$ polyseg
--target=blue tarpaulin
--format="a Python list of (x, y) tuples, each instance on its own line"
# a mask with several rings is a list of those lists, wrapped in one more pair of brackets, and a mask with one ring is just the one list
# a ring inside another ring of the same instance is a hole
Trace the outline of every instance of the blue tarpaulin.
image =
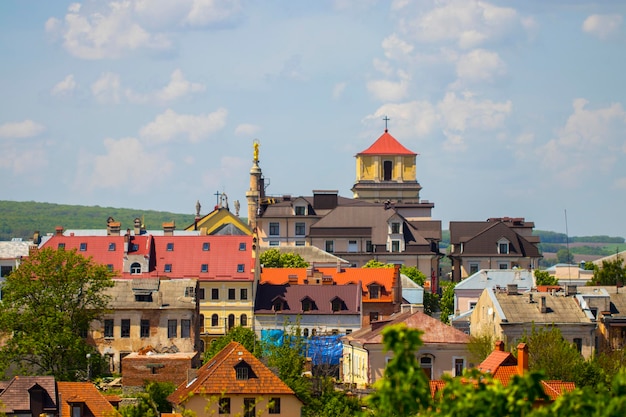
[[(339, 365), (342, 354), (342, 345), (340, 338), (344, 335), (338, 334), (338, 335), (299, 337), (300, 341), (304, 347), (305, 352), (302, 352), (305, 356), (311, 358), (313, 365)], [(287, 335), (286, 338), (283, 330), (271, 329), (273, 330), (261, 330), (261, 339), (264, 344), (268, 344), (276, 346), (283, 346), (286, 340), (292, 340), (298, 336)]]

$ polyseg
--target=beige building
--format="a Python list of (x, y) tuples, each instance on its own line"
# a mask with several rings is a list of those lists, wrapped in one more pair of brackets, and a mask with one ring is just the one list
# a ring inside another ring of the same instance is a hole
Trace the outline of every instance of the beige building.
[(168, 398), (177, 412), (192, 411), (198, 416), (213, 415), (226, 415), (247, 417), (278, 416), (296, 417), (301, 415), (302, 402), (297, 398), (294, 392), (269, 369), (239, 343), (231, 342), (223, 349), (179, 386)]
[(410, 328), (420, 329), (424, 332), (421, 337), (423, 344), (416, 353), (422, 369), (430, 380), (440, 379), (444, 374), (455, 376), (461, 375), (464, 369), (472, 365), (468, 363), (469, 354), (467, 350), (469, 336), (421, 312), (409, 310), (396, 315), (387, 320), (381, 320), (348, 335), (343, 338), (343, 353), (341, 378), (344, 383), (351, 384), (358, 388), (365, 388), (382, 378), (388, 360), (393, 356), (393, 352), (385, 352), (381, 331), (387, 326), (400, 323), (404, 323)]
[(198, 330), (198, 306), (195, 296), (197, 285), (197, 279), (181, 279), (171, 280), (155, 278), (140, 278), (135, 280), (115, 279), (115, 286), (106, 290), (106, 295), (110, 296), (109, 308), (110, 312), (104, 316), (102, 320), (92, 323), (89, 337), (102, 355), (109, 360), (110, 371), (122, 373), (122, 359), (133, 352), (137, 352), (151, 345), (157, 352), (197, 352), (199, 340)]
[(509, 284), (507, 288), (493, 289), (485, 289), (481, 295), (470, 317), (470, 331), (472, 336), (491, 335), (494, 340), (502, 340), (509, 344), (515, 344), (523, 335), (531, 333), (532, 327), (557, 326), (565, 339), (576, 345), (578, 349), (585, 358), (590, 358), (595, 349), (596, 341), (596, 320), (590, 309), (581, 307), (580, 301), (577, 301), (575, 287), (572, 292), (565, 291), (552, 293), (532, 291), (521, 293), (515, 284)]

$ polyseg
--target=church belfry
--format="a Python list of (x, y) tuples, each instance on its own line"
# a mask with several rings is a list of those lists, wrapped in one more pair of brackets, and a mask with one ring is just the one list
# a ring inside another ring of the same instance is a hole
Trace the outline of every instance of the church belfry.
[(356, 155), (356, 181), (352, 189), (354, 198), (375, 202), (410, 203), (420, 203), (419, 194), (421, 187), (416, 178), (416, 154), (402, 145), (385, 129), (384, 133), (368, 148)]

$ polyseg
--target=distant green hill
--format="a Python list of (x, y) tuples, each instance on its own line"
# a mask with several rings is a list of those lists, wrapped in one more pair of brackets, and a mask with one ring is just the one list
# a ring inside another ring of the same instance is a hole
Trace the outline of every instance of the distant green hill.
[(174, 221), (179, 230), (184, 228), (193, 223), (195, 215), (189, 215), (149, 210), (132, 209), (92, 206), (66, 205), (35, 202), (20, 202), (0, 200), (0, 241), (5, 241), (13, 238), (32, 239), (34, 231), (38, 231), (42, 234), (53, 233), (58, 225), (66, 229), (105, 229), (108, 217), (112, 217), (117, 221), (121, 222), (122, 229), (133, 228), (134, 218), (142, 218), (147, 229), (157, 230), (162, 228), (162, 223)]

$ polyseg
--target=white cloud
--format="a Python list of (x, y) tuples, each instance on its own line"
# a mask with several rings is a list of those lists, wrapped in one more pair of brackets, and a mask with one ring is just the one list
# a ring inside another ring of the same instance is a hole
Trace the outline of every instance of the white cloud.
[[(202, 185), (204, 189), (222, 189), (226, 180), (235, 179), (240, 176), (241, 172), (246, 172), (249, 168), (250, 160), (244, 158), (224, 156), (225, 157), (220, 158), (220, 163), (218, 167), (207, 171), (202, 176)], [(234, 201), (230, 199), (229, 204), (232, 210), (234, 211)], [(242, 208), (245, 211), (245, 202), (241, 202)], [(225, 190), (227, 195), (229, 190)]]
[(235, 135), (242, 136), (252, 136), (259, 132), (261, 130), (259, 126), (251, 124), (239, 124), (235, 129)]
[[(103, 11), (98, 9), (90, 13), (85, 11), (77, 3), (69, 6), (63, 23), (54, 18), (48, 19), (45, 26), (47, 32), (62, 37), (65, 49), (71, 54), (79, 58), (88, 59), (118, 58), (129, 52), (144, 48), (156, 50), (170, 49), (171, 43), (163, 34), (151, 34), (136, 22), (131, 1), (112, 1), (107, 3)], [(102, 7), (101, 3), (96, 3), (95, 6)]]
[(473, 0), (445, 0), (437, 2), (438, 7), (414, 19), (408, 16), (401, 19), (401, 29), (422, 42), (435, 43), (444, 41), (455, 42), (460, 48), (467, 49), (476, 47), (492, 39), (497, 39), (509, 33), (517, 27), (523, 27), (523, 21), (515, 9), (496, 6), (486, 2)]
[(129, 137), (117, 140), (108, 138), (103, 141), (106, 149), (106, 154), (97, 156), (93, 159), (93, 171), (90, 177), (90, 187), (95, 188), (115, 188), (128, 185), (131, 180), (135, 191), (145, 190), (149, 192), (148, 186), (158, 182), (171, 173), (173, 165), (167, 158), (164, 152), (149, 152), (143, 144), (136, 138)]
[(150, 140), (158, 142), (168, 142), (180, 137), (185, 137), (192, 142), (197, 142), (220, 130), (225, 126), (228, 113), (227, 110), (222, 108), (212, 113), (204, 115), (190, 115), (178, 114), (170, 109), (157, 116), (155, 120), (142, 128), (140, 132), (141, 137)]
[(206, 85), (199, 83), (193, 83), (187, 80), (180, 69), (176, 69), (171, 74), (169, 83), (161, 89), (157, 91), (145, 94), (138, 93), (129, 89), (125, 89), (125, 95), (128, 100), (133, 103), (146, 103), (157, 102), (161, 104), (165, 104), (190, 94), (202, 92), (206, 90)]
[(385, 56), (389, 59), (397, 59), (411, 54), (414, 48), (412, 45), (399, 38), (396, 34), (392, 34), (383, 40), (382, 45), (384, 52)]
[(240, 2), (237, 0), (232, 0), (228, 1), (224, 0), (194, 0), (184, 22), (193, 26), (207, 26), (230, 21), (241, 13), (242, 9)]
[(489, 51), (482, 49), (476, 49), (464, 55), (460, 56), (456, 64), (456, 72), (461, 82), (481, 82), (483, 81), (490, 82), (497, 76), (503, 75), (506, 71), (506, 66), (499, 56), (496, 52)]
[(409, 102), (396, 104), (386, 104), (377, 109), (374, 114), (366, 117), (365, 120), (371, 122), (375, 122), (379, 127), (381, 118), (388, 116), (390, 119), (390, 128), (397, 137), (408, 137), (415, 136), (424, 137), (430, 134), (438, 124), (438, 116), (435, 109), (432, 104), (426, 101), (413, 101)]
[(97, 81), (92, 84), (91, 89), (93, 95), (98, 102), (107, 104), (108, 103), (116, 104), (120, 102), (121, 91), (119, 75), (114, 73), (103, 73)]
[[(398, 81), (384, 80), (372, 80), (367, 82), (367, 90), (378, 99), (382, 101), (399, 101), (407, 96), (410, 83), (410, 75), (402, 70), (396, 71)], [(386, 66), (382, 69), (387, 70)]]
[(626, 190), (626, 177), (621, 177), (623, 178), (619, 178), (614, 181), (613, 186), (614, 188), (622, 190)]
[(1, 157), (0, 160), (0, 168), (7, 169), (13, 172), (14, 174), (25, 175), (31, 174), (36, 180), (40, 180), (43, 178), (40, 174), (44, 168), (48, 167), (48, 158), (47, 153), (43, 147), (29, 147), (25, 149), (18, 149), (11, 147), (0, 148)]
[(502, 126), (505, 120), (511, 113), (512, 109), (512, 105), (511, 101), (501, 102), (500, 103), (489, 100), (475, 100), (472, 94), (467, 93), (460, 97), (454, 92), (448, 92), (438, 104), (437, 107), (440, 114), (443, 127), (446, 130), (464, 132), (469, 128), (484, 130), (489, 130), (498, 128)]
[(553, 171), (564, 185), (576, 186), (577, 178), (588, 173), (607, 173), (611, 172), (625, 152), (623, 140), (623, 132), (626, 128), (626, 112), (620, 103), (614, 103), (607, 107), (593, 110), (587, 109), (588, 101), (580, 98), (573, 101), (573, 111), (562, 128), (558, 131), (557, 136), (538, 149), (537, 154), (543, 165)]
[(342, 82), (334, 85), (332, 92), (332, 98), (336, 100), (342, 97), (344, 93), (347, 86), (347, 82)]
[(602, 39), (608, 38), (616, 34), (619, 30), (622, 24), (623, 19), (621, 15), (617, 14), (608, 14), (604, 15), (594, 14), (586, 18), (582, 25), (582, 30), (587, 33)]
[(71, 95), (75, 89), (77, 84), (74, 79), (74, 74), (70, 74), (63, 79), (63, 80), (59, 82), (52, 88), (51, 93), (52, 95), (56, 96)]
[(8, 122), (0, 125), (0, 138), (11, 138), (15, 139), (20, 138), (28, 138), (36, 136), (40, 134), (45, 130), (44, 126), (29, 119), (19, 122)]

